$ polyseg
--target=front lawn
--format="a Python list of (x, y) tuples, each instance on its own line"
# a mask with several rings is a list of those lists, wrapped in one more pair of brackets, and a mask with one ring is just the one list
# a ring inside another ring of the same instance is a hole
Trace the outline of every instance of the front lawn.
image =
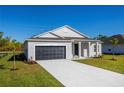
[(12, 66), (13, 62), (14, 61), (8, 61), (12, 56), (12, 54), (9, 54), (5, 56), (0, 59), (0, 86), (4, 87), (8, 86), (6, 87), (15, 87), (13, 86), (18, 87), (56, 87), (63, 86), (60, 82), (56, 80), (56, 79), (40, 66), (37, 64), (27, 64), (22, 61), (16, 61), (16, 67), (19, 69), (15, 71), (11, 71), (11, 69), (13, 65)]
[(110, 60), (112, 59), (112, 55), (103, 55), (103, 58), (95, 58), (87, 59), (75, 60), (81, 63), (87, 64), (93, 66), (105, 69), (117, 72), (123, 74), (124, 74), (124, 55), (117, 55), (114, 57), (118, 60), (116, 61)]

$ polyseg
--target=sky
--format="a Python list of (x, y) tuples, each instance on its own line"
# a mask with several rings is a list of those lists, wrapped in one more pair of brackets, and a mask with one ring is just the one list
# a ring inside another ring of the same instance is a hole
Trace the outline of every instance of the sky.
[(0, 6), (0, 32), (4, 32), (5, 36), (12, 36), (14, 40), (15, 39), (22, 42), (26, 39), (31, 37), (34, 35), (39, 34), (64, 25), (68, 25), (77, 30), (85, 34), (90, 37), (94, 37), (100, 34), (104, 35), (108, 35), (108, 36), (116, 34), (124, 34), (124, 6), (82, 6), (48, 6), (42, 5), (40, 6)]

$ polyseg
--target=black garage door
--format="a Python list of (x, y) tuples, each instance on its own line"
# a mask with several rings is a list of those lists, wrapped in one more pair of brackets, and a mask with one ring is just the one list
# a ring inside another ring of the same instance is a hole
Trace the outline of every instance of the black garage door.
[(66, 57), (66, 50), (65, 46), (36, 46), (35, 49), (35, 56), (36, 60), (40, 60), (53, 59), (65, 59)]

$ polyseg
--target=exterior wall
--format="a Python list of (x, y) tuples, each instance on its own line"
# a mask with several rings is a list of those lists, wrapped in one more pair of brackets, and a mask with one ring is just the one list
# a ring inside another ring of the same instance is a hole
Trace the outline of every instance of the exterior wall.
[[(103, 44), (102, 51), (104, 53), (111, 53), (109, 54), (113, 53), (113, 49), (111, 48), (114, 46), (110, 45), (107, 45)], [(116, 45), (114, 51), (116, 54), (124, 54), (124, 45)], [(111, 49), (111, 51), (108, 50)]]
[[(30, 59), (32, 57), (33, 60), (35, 60), (35, 46), (66, 46), (66, 59), (72, 59), (74, 56), (74, 44), (79, 42), (63, 42), (59, 41), (61, 42), (57, 42), (53, 41), (55, 42), (51, 42), (45, 41), (47, 42), (43, 41), (45, 42), (41, 41), (43, 42), (26, 42), (24, 45), (24, 53), (27, 59)], [(87, 42), (81, 42), (81, 57), (87, 58), (88, 57), (96, 57), (100, 55), (102, 55), (102, 44), (100, 43), (95, 44), (97, 43), (95, 42), (89, 42), (91, 43)], [(97, 54), (96, 51), (94, 51), (94, 46), (97, 45), (98, 51), (97, 49)]]
[(66, 46), (66, 59), (72, 59), (73, 58), (72, 51), (72, 43), (70, 42), (28, 42), (28, 59), (30, 59), (32, 57), (33, 60), (35, 60), (35, 46)]

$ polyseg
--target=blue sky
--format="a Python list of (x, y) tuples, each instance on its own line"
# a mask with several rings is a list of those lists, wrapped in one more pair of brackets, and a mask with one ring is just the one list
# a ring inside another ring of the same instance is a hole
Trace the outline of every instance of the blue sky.
[(30, 37), (36, 34), (44, 32), (51, 29), (65, 25), (68, 25), (91, 37), (97, 36), (98, 34), (109, 35), (120, 34), (124, 34), (124, 6), (0, 6), (0, 31), (4, 32), (5, 36), (12, 36), (13, 38), (23, 42), (25, 39)]

